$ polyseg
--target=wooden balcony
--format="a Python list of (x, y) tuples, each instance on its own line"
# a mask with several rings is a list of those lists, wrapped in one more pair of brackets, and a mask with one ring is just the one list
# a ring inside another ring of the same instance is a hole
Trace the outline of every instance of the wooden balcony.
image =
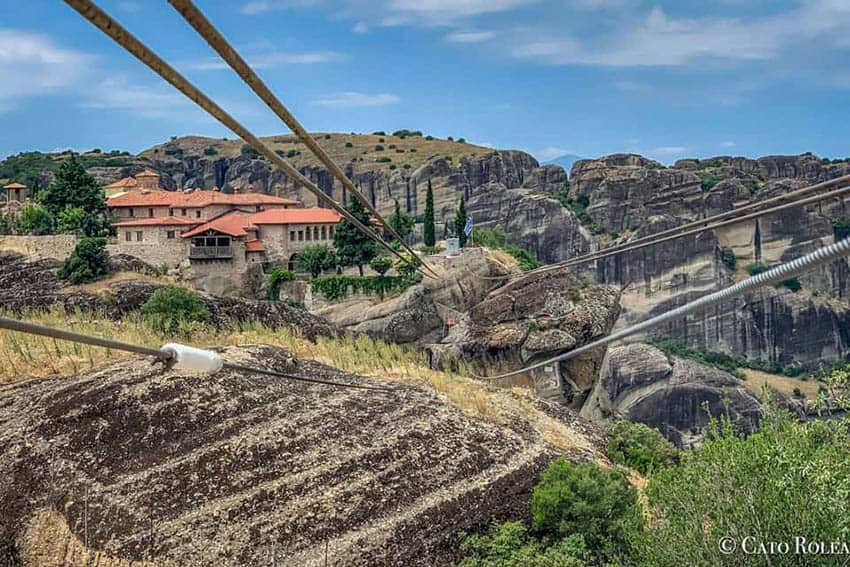
[(233, 256), (233, 251), (232, 246), (191, 246), (189, 250), (189, 255), (190, 259), (201, 260), (231, 259)]

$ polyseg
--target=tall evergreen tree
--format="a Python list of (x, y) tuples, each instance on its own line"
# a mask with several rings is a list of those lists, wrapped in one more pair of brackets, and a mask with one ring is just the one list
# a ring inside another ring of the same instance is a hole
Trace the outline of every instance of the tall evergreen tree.
[(424, 216), (423, 237), (425, 246), (430, 247), (434, 247), (436, 243), (434, 209), (434, 199), (431, 181), (429, 178), (426, 196), (426, 204)]
[[(363, 265), (368, 263), (377, 253), (377, 245), (373, 240), (364, 234), (349, 221), (343, 220), (336, 228), (334, 238), (338, 261), (341, 266), (357, 266), (361, 277), (363, 274)], [(370, 227), (369, 215), (359, 200), (352, 196), (348, 210), (354, 217), (365, 225)]]
[(406, 237), (412, 233), (415, 222), (413, 217), (400, 209), (399, 201), (396, 198), (394, 213), (389, 217), (388, 222), (389, 224), (402, 240), (406, 240)]
[(459, 243), (461, 247), (465, 246), (468, 238), (464, 231), (467, 220), (467, 215), (465, 207), (465, 200), (462, 195), (459, 207), (456, 214), (454, 226), (456, 235), (459, 240)]
[(101, 235), (109, 228), (106, 203), (104, 192), (93, 176), (87, 173), (80, 161), (72, 154), (69, 159), (65, 160), (60, 167), (52, 183), (45, 189), (37, 194), (37, 199), (55, 218), (68, 207), (85, 210), (85, 216), (81, 224), (86, 236)]

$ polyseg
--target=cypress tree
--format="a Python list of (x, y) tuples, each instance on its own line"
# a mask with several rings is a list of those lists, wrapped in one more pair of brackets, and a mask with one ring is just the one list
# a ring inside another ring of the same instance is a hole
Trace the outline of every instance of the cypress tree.
[[(377, 253), (377, 244), (347, 220), (343, 220), (336, 228), (334, 236), (334, 242), (339, 263), (343, 266), (357, 266), (361, 277), (363, 274), (363, 265), (368, 264)], [(370, 226), (369, 215), (357, 197), (352, 196), (348, 211), (362, 223), (368, 227)]]
[(462, 195), (458, 210), (455, 219), (455, 231), (461, 247), (465, 246), (468, 238), (464, 231), (467, 220), (467, 214), (465, 208), (465, 200)]
[(424, 222), (423, 233), (424, 244), (428, 247), (434, 247), (436, 243), (434, 209), (434, 201), (431, 181), (429, 178), (426, 199), (426, 204), (423, 222)]

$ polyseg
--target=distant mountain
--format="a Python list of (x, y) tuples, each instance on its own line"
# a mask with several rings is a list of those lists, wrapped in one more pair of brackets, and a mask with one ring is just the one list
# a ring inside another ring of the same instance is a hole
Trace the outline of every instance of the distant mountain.
[(584, 158), (580, 156), (572, 154), (565, 154), (544, 162), (544, 165), (550, 164), (559, 165), (564, 168), (569, 176), (573, 163), (576, 161)]

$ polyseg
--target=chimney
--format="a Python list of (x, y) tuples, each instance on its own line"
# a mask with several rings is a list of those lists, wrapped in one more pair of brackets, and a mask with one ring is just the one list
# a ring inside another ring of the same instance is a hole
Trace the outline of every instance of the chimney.
[(247, 185), (246, 190), (247, 193), (253, 193), (255, 188), (254, 187), (252, 184), (248, 184), (250, 185)]

